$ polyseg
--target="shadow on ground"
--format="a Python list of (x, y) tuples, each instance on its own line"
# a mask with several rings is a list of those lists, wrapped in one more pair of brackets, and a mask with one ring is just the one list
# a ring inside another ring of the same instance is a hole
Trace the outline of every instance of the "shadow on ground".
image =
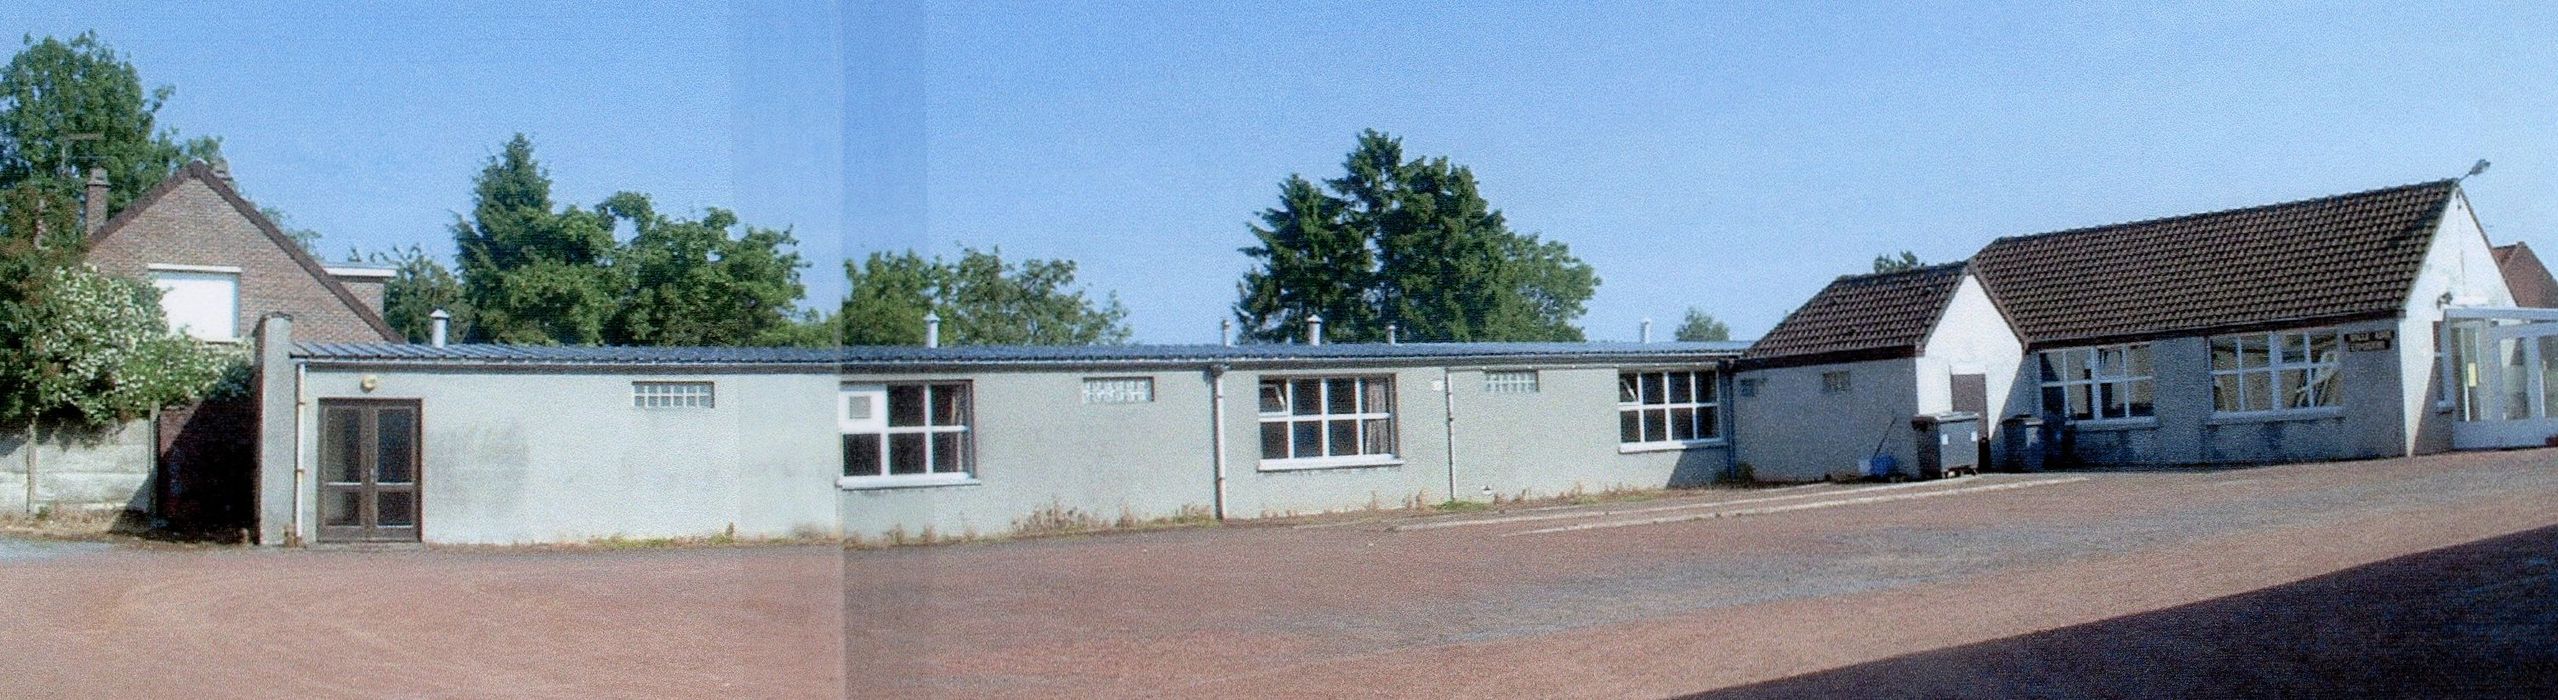
[(2558, 697), (2558, 563), (2558, 527), (2550, 527), (2392, 559), (2254, 592), (2050, 631), (1897, 657), (1849, 667), (1688, 696), (1694, 698), (1930, 697)]

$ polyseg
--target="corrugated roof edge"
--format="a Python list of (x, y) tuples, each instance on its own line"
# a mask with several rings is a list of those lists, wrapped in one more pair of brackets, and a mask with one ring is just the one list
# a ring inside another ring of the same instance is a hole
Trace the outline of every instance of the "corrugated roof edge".
[(1349, 363), (1365, 361), (1435, 361), (1456, 362), (1726, 359), (1737, 356), (1749, 346), (1746, 341), (1644, 343), (1443, 343), (1296, 345), (971, 346), (939, 348), (905, 347), (787, 348), (691, 347), (590, 347), (491, 345), (423, 345), (380, 343), (297, 343), (293, 357), (322, 363), (461, 366), (785, 366), (906, 367), (1085, 366), (1227, 363)]

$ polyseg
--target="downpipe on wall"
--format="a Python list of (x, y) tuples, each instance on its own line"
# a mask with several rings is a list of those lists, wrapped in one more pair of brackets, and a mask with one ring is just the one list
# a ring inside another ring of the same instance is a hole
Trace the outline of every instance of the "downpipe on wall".
[(1226, 428), (1223, 408), (1226, 398), (1223, 376), (1229, 367), (1223, 364), (1212, 364), (1205, 369), (1212, 391), (1211, 419), (1212, 423), (1212, 445), (1214, 472), (1212, 509), (1214, 518), (1220, 522), (1227, 519), (1227, 484), (1228, 462), (1226, 439)]
[(1446, 454), (1447, 500), (1452, 502), (1457, 500), (1457, 480), (1455, 472), (1456, 448), (1456, 420), (1453, 396), (1455, 389), (1452, 368), (1442, 367), (1443, 376), (1440, 388), (1443, 398), (1444, 429)]
[(309, 403), (307, 392), (307, 362), (295, 362), (295, 380), (294, 424), (292, 505), (291, 514), (288, 520), (290, 529), (284, 538), (286, 546), (303, 546), (303, 510), (305, 505), (304, 486), (309, 476), (303, 446), (306, 432), (309, 428), (308, 421), (304, 419), (305, 408)]

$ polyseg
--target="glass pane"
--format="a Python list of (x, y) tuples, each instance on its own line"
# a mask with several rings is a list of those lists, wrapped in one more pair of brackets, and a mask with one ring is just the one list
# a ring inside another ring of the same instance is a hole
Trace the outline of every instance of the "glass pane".
[(1283, 414), (1287, 412), (1288, 406), (1284, 382), (1263, 379), (1260, 383), (1260, 402), (1259, 411), (1264, 414)]
[(967, 424), (968, 394), (965, 385), (945, 384), (930, 387), (931, 426), (963, 426)]
[(925, 394), (923, 386), (890, 386), (888, 391), (889, 405), (889, 425), (897, 427), (911, 427), (924, 425), (925, 411)]
[(1300, 380), (1293, 383), (1291, 388), (1293, 404), (1293, 414), (1298, 415), (1320, 415), (1322, 406), (1322, 382), (1318, 380)]
[(1348, 455), (1357, 454), (1360, 443), (1358, 436), (1358, 421), (1349, 419), (1326, 421), (1327, 441), (1327, 455)]
[(2127, 418), (2128, 398), (2124, 393), (2122, 383), (2103, 383), (2095, 386), (2099, 399), (2097, 406), (2101, 418)]
[(1327, 413), (1333, 415), (1357, 414), (1358, 379), (1332, 379), (1326, 381), (1326, 403)]
[(1719, 411), (1713, 407), (1698, 408), (1699, 437), (1703, 439), (1711, 439), (1719, 437)]
[(413, 482), (413, 467), (416, 457), (413, 453), (416, 412), (406, 408), (381, 409), (377, 414), (377, 470), (376, 479), (378, 483), (404, 484)]
[(891, 474), (920, 474), (927, 473), (927, 457), (924, 434), (919, 433), (890, 434), (888, 455)]
[(1643, 437), (1645, 442), (1659, 442), (1667, 439), (1667, 414), (1666, 410), (1653, 409), (1643, 411), (1644, 427)]
[(360, 504), (361, 492), (352, 488), (327, 490), (321, 501), (322, 521), (326, 526), (360, 526)]
[(1309, 458), (1322, 456), (1322, 421), (1298, 421), (1292, 423), (1292, 458)]
[(2083, 381), (2093, 378), (2095, 364), (2094, 351), (2090, 349), (2076, 349), (2069, 351), (2069, 365), (2065, 368), (2070, 379)]
[(2276, 373), (2277, 383), (2276, 389), (2280, 408), (2299, 408), (2309, 406), (2305, 390), (2305, 372), (2301, 370), (2281, 370)]
[(2061, 381), (2063, 374), (2063, 361), (2062, 354), (2054, 351), (2046, 351), (2038, 354), (2041, 371), (2041, 381), (2046, 382), (2054, 382)]
[[(1372, 378), (1362, 381), (1362, 397), (1360, 411), (1370, 413), (1392, 413), (1391, 380), (1380, 378)], [(1524, 391), (1533, 392), (1536, 387), (1536, 375), (1532, 372), (1526, 374), (1524, 381)]]
[(2211, 338), (2212, 351), (2212, 369), (2217, 370), (2232, 370), (2239, 368), (2239, 343), (2238, 338), (2223, 336)]
[(2341, 385), (2340, 372), (2332, 366), (2310, 370), (2307, 391), (2309, 406), (2341, 406), (2340, 389)]
[(1686, 404), (1694, 402), (1693, 377), (1692, 373), (1671, 373), (1667, 375), (1668, 391), (1667, 402), (1675, 404)]
[(1639, 402), (1639, 386), (1638, 375), (1630, 374), (1622, 374), (1620, 378), (1620, 392), (1619, 403), (1632, 404)]
[(376, 493), (376, 527), (410, 527), (415, 525), (416, 505), (413, 493), (401, 491), (385, 491)]
[(361, 436), (361, 412), (356, 409), (341, 407), (323, 408), (323, 428), (320, 451), (323, 477), (332, 482), (349, 483), (360, 482), (362, 477), (360, 444)]
[(2137, 380), (2127, 383), (2129, 390), (2129, 415), (2139, 417), (2154, 416), (2154, 380)]
[(2239, 366), (2243, 368), (2267, 367), (2267, 336), (2260, 334), (2252, 334), (2239, 337)]
[(1696, 413), (1694, 409), (1686, 408), (1676, 408), (1669, 411), (1670, 438), (1674, 440), (1694, 440), (1698, 437), (1695, 425)]
[(2232, 373), (2216, 375), (2214, 389), (2215, 410), (2222, 412), (2236, 412), (2245, 410), (2242, 401), (2240, 390), (2240, 375)]
[(1260, 425), (1262, 450), (1261, 455), (1263, 459), (1286, 459), (1289, 455), (1288, 424), (1284, 422), (1265, 422)]
[(2129, 364), (2128, 376), (2145, 377), (2152, 376), (2151, 353), (2151, 346), (2146, 344), (2132, 345), (2127, 352), (2127, 356)]
[(1655, 405), (1663, 403), (1665, 394), (1664, 377), (1661, 373), (1647, 373), (1642, 376), (1642, 403), (1649, 405)]
[(2271, 374), (2266, 372), (2246, 372), (2241, 375), (2243, 387), (2243, 399), (2242, 410), (2249, 411), (2268, 410), (2273, 406), (2272, 399), (2273, 391)]
[(2272, 339), (2276, 346), (2275, 353), (2278, 362), (2284, 364), (2301, 364), (2307, 362), (2306, 346), (2307, 336), (2299, 334), (2278, 334)]
[(2096, 374), (2109, 377), (2117, 377), (2124, 376), (2126, 371), (2126, 362), (2121, 347), (2110, 347), (2097, 349), (2095, 370)]
[(1697, 393), (1699, 402), (1712, 402), (1717, 400), (1719, 390), (1716, 375), (1710, 372), (1695, 373), (1697, 385)]
[(843, 475), (848, 476), (882, 476), (881, 436), (876, 434), (851, 434), (843, 436)]
[(2050, 415), (2063, 412), (2070, 398), (2062, 391), (2061, 387), (2055, 385), (2043, 387), (2043, 415)]
[(2086, 420), (2094, 417), (2090, 400), (2090, 385), (2073, 385), (2068, 387), (2069, 416), (2073, 419), (2080, 420)]
[(1393, 427), (1391, 419), (1368, 419), (1363, 422), (1362, 431), (1362, 454), (1379, 455), (1393, 454), (1395, 452)]
[(965, 434), (957, 432), (941, 432), (931, 434), (932, 470), (937, 473), (959, 473), (969, 471), (967, 458), (964, 452), (964, 444)]
[(2341, 349), (2338, 335), (2334, 333), (2321, 333), (2309, 337), (2309, 361), (2325, 364), (2339, 364), (2341, 359)]
[(2497, 351), (2505, 360), (2500, 371), (2506, 413), (2502, 417), (2509, 420), (2530, 418), (2530, 405), (2528, 364), (2522, 339), (2509, 339), (2497, 342)]
[(1620, 410), (1620, 442), (1625, 443), (1632, 443), (1641, 442), (1641, 426), (1640, 411)]

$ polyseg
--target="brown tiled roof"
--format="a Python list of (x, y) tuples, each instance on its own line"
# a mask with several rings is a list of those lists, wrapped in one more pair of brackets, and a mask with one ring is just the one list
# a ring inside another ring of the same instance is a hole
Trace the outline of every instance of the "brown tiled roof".
[(2287, 203), (1999, 239), (1973, 257), (1973, 269), (2030, 346), (2041, 347), (2395, 316), (2402, 310), (2442, 214), (2457, 191), (2457, 181), (2445, 180)]
[(2558, 307), (2558, 278), (2553, 278), (2551, 272), (2526, 244), (2518, 242), (2492, 248), (2494, 258), (2517, 306), (2527, 308), (2547, 308)]
[(1956, 262), (1898, 272), (1843, 276), (1832, 282), (1751, 346), (1741, 360), (1754, 368), (1915, 356), (1965, 275), (1965, 263)]

